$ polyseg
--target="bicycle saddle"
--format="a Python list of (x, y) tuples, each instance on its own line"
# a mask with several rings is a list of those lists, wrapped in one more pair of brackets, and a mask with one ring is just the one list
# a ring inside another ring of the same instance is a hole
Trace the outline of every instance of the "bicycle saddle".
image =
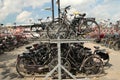
[(33, 44), (34, 47), (36, 47), (40, 44), (35, 43), (37, 44)]
[(85, 47), (83, 48), (86, 50), (91, 50), (91, 48)]
[(79, 14), (79, 16), (85, 17), (86, 15), (86, 13), (82, 13), (84, 14)]
[(95, 49), (99, 49), (101, 47), (98, 46), (94, 46)]
[(32, 46), (27, 46), (26, 49), (28, 49), (32, 48)]

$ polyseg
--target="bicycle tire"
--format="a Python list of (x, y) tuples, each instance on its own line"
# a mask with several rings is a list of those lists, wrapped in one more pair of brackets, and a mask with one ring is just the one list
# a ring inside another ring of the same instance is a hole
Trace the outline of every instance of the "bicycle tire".
[[(82, 24), (79, 25), (79, 29), (80, 37), (83, 38), (98, 38), (99, 40), (100, 36), (100, 27), (96, 21), (95, 20), (87, 19), (85, 20), (84, 20)], [(94, 31), (96, 30), (97, 33), (95, 34)], [(91, 35), (93, 31), (93, 34), (94, 34), (96, 35), (92, 35)]]
[(50, 40), (51, 39), (57, 39), (59, 35), (60, 40), (61, 39), (66, 39), (68, 36), (68, 26), (67, 28), (68, 25), (66, 23), (62, 22), (54, 21), (56, 22), (51, 22), (46, 29), (47, 29), (47, 34)]
[[(28, 61), (27, 63), (31, 61), (33, 64), (31, 65), (35, 65), (35, 61), (30, 59), (28, 60), (24, 58), (19, 58), (16, 64), (16, 69), (17, 73), (21, 76), (19, 77), (23, 77), (28, 76), (28, 71), (24, 68), (21, 67), (21, 63), (19, 63), (23, 60)], [(25, 69), (26, 71), (25, 72), (20, 70)], [(23, 61), (23, 66), (27, 65), (26, 64), (25, 65)], [(30, 71), (30, 73), (31, 73), (31, 72)], [(32, 72), (32, 74), (33, 74), (33, 73)]]
[(2, 49), (0, 49), (0, 54), (4, 54), (4, 50)]
[(82, 65), (82, 69), (84, 72), (85, 73), (87, 74), (85, 75), (98, 75), (102, 73), (103, 73), (103, 68), (104, 70), (103, 64), (103, 60), (102, 62), (101, 58), (96, 55), (91, 55), (93, 56), (90, 56), (83, 61)]
[(115, 51), (119, 51), (120, 49), (120, 40), (119, 40), (115, 42), (113, 48)]
[(108, 46), (111, 50), (113, 48), (113, 44), (114, 42), (113, 41), (109, 41)]

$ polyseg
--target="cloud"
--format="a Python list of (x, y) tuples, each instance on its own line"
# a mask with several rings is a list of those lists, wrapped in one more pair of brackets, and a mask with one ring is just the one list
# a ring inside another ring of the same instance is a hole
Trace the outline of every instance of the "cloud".
[(41, 7), (43, 5), (48, 2), (50, 2), (50, 0), (41, 0), (43, 1), (39, 0), (11, 0), (13, 1), (9, 0), (2, 0), (0, 3), (0, 21), (3, 21), (8, 15), (16, 13), (21, 13), (24, 8), (27, 7), (32, 7), (34, 9), (37, 7)]
[(79, 11), (81, 13), (85, 13), (83, 12), (87, 13), (87, 17), (94, 17), (98, 19), (112, 19), (112, 21), (119, 20), (120, 18), (120, 11), (119, 13), (120, 9), (120, 4), (119, 6), (120, 1), (118, 0), (75, 0), (77, 1), (73, 0), (61, 0), (61, 7), (64, 7), (68, 5), (71, 5), (72, 9), (71, 11), (70, 9), (70, 13), (74, 12), (75, 11)]
[[(85, 13), (83, 12), (87, 13), (87, 16), (94, 17), (100, 19), (108, 19), (108, 18), (113, 20), (116, 21), (114, 20), (119, 20), (120, 18), (120, 4), (119, 6), (120, 0), (60, 0), (61, 4), (61, 7), (64, 8), (66, 6), (71, 5), (71, 10), (69, 12), (70, 14), (74, 12), (75, 11), (79, 11), (81, 13)], [(50, 0), (11, 0), (13, 1), (9, 0), (0, 0), (0, 22), (2, 22), (6, 19), (8, 18), (6, 17), (12, 14), (16, 14), (17, 15), (16, 20), (18, 22), (22, 22), (29, 18), (30, 18), (34, 19), (36, 17), (34, 15), (34, 18), (32, 16), (35, 14), (36, 15), (40, 15), (37, 13), (41, 11), (37, 11), (36, 12), (35, 10), (39, 8), (39, 9), (45, 5), (46, 3), (50, 3), (52, 1)], [(23, 11), (24, 9), (25, 8), (30, 8), (29, 12), (27, 11)], [(37, 19), (40, 16), (36, 16)], [(24, 17), (24, 18), (22, 17), (23, 15)], [(29, 15), (26, 15), (27, 14)], [(33, 13), (34, 10), (35, 12), (34, 11)]]
[(16, 22), (21, 23), (23, 23), (28, 22), (29, 18), (30, 20), (31, 12), (25, 11), (21, 12), (16, 18)]
[(95, 16), (96, 18), (107, 19), (111, 19), (111, 21), (115, 21), (120, 19), (120, 11), (119, 13), (120, 9), (119, 3), (120, 1), (114, 0), (104, 0), (104, 3), (102, 4), (97, 5), (95, 8), (90, 11), (90, 14)]
[(68, 5), (70, 5), (74, 8), (80, 10), (84, 10), (89, 9), (90, 5), (93, 5), (95, 2), (95, 0), (88, 0), (90, 1), (86, 0), (75, 0), (77, 1), (73, 0), (61, 0), (61, 6), (64, 7)]
[(8, 15), (13, 13), (17, 13), (21, 11), (22, 11), (22, 9), (21, 5), (18, 4), (21, 4), (20, 0), (19, 1), (17, 0), (9, 1), (11, 0), (4, 0), (4, 2), (0, 3), (2, 6), (0, 8), (0, 21), (4, 20)]
[(39, 7), (44, 5), (46, 3), (52, 1), (50, 0), (21, 0), (23, 1), (23, 5), (24, 7), (28, 7), (31, 6), (33, 8)]

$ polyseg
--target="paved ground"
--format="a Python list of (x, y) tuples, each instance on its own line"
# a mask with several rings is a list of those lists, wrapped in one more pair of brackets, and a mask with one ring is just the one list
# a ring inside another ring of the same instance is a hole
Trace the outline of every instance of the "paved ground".
[[(15, 51), (8, 52), (4, 54), (0, 55), (0, 80), (32, 80), (32, 78), (19, 78), (19, 77), (16, 71), (15, 66), (17, 55), (22, 53), (25, 49), (25, 46), (24, 46), (22, 47), (21, 47), (17, 49), (13, 50)], [(109, 50), (110, 56), (110, 68), (106, 68), (105, 73), (106, 73), (105, 75), (100, 77), (94, 77), (89, 79), (92, 80), (120, 80), (120, 62), (119, 64), (120, 58), (120, 51), (115, 51), (111, 49), (106, 48), (102, 46), (100, 47), (104, 49), (105, 48), (108, 52)], [(99, 44), (91, 43), (85, 43), (85, 46), (89, 47), (93, 49), (94, 49), (93, 46), (98, 45), (96, 46), (100, 46)], [(36, 78), (36, 80), (44, 80), (41, 78)], [(31, 45), (30, 43), (29, 45)]]
[[(98, 47), (99, 45), (102, 49), (106, 49), (109, 53), (110, 57), (110, 66), (108, 69), (107, 67), (105, 71), (106, 75), (99, 78), (90, 79), (93, 80), (120, 80), (120, 62), (119, 64), (120, 58), (120, 51), (115, 51), (111, 49), (109, 49), (98, 44), (97, 45)], [(86, 46), (88, 46), (92, 48), (93, 49), (92, 47), (97, 44), (89, 43), (87, 43)]]

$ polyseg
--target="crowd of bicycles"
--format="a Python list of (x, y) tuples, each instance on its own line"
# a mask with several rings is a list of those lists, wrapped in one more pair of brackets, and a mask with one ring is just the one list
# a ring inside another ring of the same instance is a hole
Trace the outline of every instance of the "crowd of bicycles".
[[(77, 75), (78, 73), (82, 73), (88, 76), (89, 75), (98, 75), (98, 76), (103, 73), (104, 73), (104, 67), (107, 66), (108, 66), (110, 57), (109, 58), (109, 53), (104, 49), (100, 49), (100, 47), (96, 46), (94, 46), (94, 51), (91, 50), (91, 48), (87, 47), (84, 46), (84, 42), (79, 42), (81, 43), (62, 43), (61, 46), (61, 65), (71, 73), (74, 75)], [(62, 17), (55, 19), (55, 21), (50, 22), (47, 24), (41, 23), (40, 27), (41, 25), (42, 30), (45, 30), (48, 38), (51, 39), (77, 39), (75, 40), (84, 39), (99, 38), (100, 32), (100, 28), (96, 21), (95, 22), (95, 18), (85, 18), (86, 14), (74, 14), (74, 18), (70, 21), (66, 16), (67, 16), (67, 10), (71, 9), (70, 8), (70, 6), (68, 6), (64, 8), (63, 13), (61, 10), (60, 16)], [(16, 69), (18, 73), (21, 77), (23, 77), (40, 74), (45, 74), (49, 72), (55, 68), (58, 64), (58, 48), (56, 43), (44, 43), (40, 42), (42, 43), (37, 44), (39, 43), (34, 44), (31, 46), (27, 46), (25, 51), (22, 53), (18, 55), (16, 63)], [(33, 31), (40, 34), (40, 31), (38, 26), (34, 25), (32, 26), (31, 27), (31, 31)], [(63, 69), (62, 72), (62, 78), (65, 78), (70, 77)], [(55, 78), (58, 77), (57, 73), (58, 75), (57, 69), (51, 76), (51, 77)]]
[(102, 21), (99, 23), (100, 29), (100, 40), (97, 41), (97, 43), (101, 43), (100, 44), (107, 47), (116, 51), (119, 51), (120, 49), (120, 20), (117, 21), (113, 23), (110, 21), (110, 19)]
[(0, 38), (0, 54), (4, 54), (2, 53), (10, 51), (14, 50), (14, 49), (29, 43), (28, 41), (21, 36), (19, 35), (15, 35), (17, 36), (8, 36)]
[[(89, 48), (84, 46), (84, 43), (82, 42), (80, 43), (62, 43), (61, 46), (61, 62), (62, 66), (63, 66), (70, 72), (74, 75), (78, 75), (76, 74), (81, 73), (91, 76), (89, 75), (99, 75), (103, 73), (104, 73), (104, 66), (107, 66), (109, 62), (109, 55), (107, 51), (103, 49), (101, 49), (97, 46), (94, 46), (95, 50), (93, 51)], [(26, 47), (26, 51), (21, 54), (18, 55), (17, 60), (16, 69), (18, 73), (21, 77), (32, 76), (30, 75), (44, 74), (51, 71), (56, 65), (57, 67), (58, 61), (58, 51), (57, 44), (55, 43), (42, 43), (38, 44), (33, 44), (32, 46), (28, 46)], [(62, 70), (62, 78), (70, 77), (65, 73), (66, 72)], [(55, 71), (51, 76), (51, 77), (56, 78), (57, 76), (57, 71)]]
[(0, 54), (2, 54), (6, 52), (8, 52), (20, 47), (30, 43), (29, 37), (28, 39), (25, 35), (21, 34), (13, 34), (15, 35), (7, 34), (0, 34), (3, 36), (0, 36)]
[(119, 51), (120, 49), (120, 30), (119, 30), (105, 29), (107, 30), (102, 30), (100, 36), (101, 40), (96, 43), (99, 43), (103, 46), (107, 47), (116, 51)]

